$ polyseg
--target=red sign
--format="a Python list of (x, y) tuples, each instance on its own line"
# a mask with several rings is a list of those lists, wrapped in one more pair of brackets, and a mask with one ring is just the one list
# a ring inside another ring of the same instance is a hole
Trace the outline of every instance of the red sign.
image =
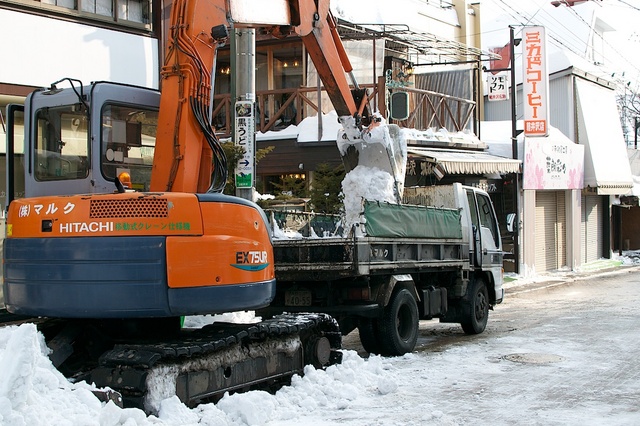
[(548, 93), (548, 76), (546, 52), (546, 39), (544, 27), (537, 26), (533, 27), (525, 27), (523, 34), (524, 45), (522, 54), (524, 75), (523, 80), (524, 129), (525, 136), (531, 137), (548, 135), (548, 118), (549, 114)]

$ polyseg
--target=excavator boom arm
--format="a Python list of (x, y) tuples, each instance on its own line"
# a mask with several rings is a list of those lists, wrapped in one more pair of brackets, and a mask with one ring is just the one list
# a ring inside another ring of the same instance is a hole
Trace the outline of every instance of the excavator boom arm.
[[(261, 27), (274, 34), (287, 34), (294, 30), (304, 43), (338, 115), (354, 117), (351, 126), (360, 126), (360, 117), (368, 117), (366, 92), (358, 87), (352, 73), (352, 67), (337, 32), (335, 19), (330, 12), (328, 0), (261, 0), (259, 10), (270, 12), (256, 17), (255, 1), (245, 0), (176, 0), (173, 5), (165, 60), (161, 72), (162, 89), (151, 184), (151, 191), (206, 192), (221, 192), (226, 181), (227, 171), (226, 158), (212, 127), (209, 114), (217, 49), (227, 42), (228, 27)], [(351, 77), (352, 89), (346, 75)]]

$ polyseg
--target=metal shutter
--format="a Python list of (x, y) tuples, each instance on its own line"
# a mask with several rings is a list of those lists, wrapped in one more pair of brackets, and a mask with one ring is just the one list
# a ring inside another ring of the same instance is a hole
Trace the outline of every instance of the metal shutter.
[(603, 206), (602, 197), (598, 196), (582, 196), (581, 223), (581, 231), (582, 259), (584, 263), (595, 261), (603, 257), (603, 240), (604, 236), (603, 223)]
[(536, 209), (535, 242), (536, 246), (535, 269), (539, 272), (557, 269), (566, 265), (566, 230), (565, 207), (565, 197), (564, 192), (554, 191), (538, 191), (536, 194)]
[(557, 255), (556, 259), (557, 261), (556, 268), (560, 268), (567, 265), (566, 254), (566, 244), (567, 246), (566, 237), (567, 233), (566, 226), (566, 219), (565, 192), (559, 190), (556, 194), (557, 207), (556, 212), (557, 216), (556, 233), (556, 251)]

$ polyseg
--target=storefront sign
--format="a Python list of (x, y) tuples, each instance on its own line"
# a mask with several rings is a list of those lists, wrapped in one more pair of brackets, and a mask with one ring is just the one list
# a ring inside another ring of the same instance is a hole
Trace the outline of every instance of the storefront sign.
[(507, 86), (508, 79), (506, 73), (501, 73), (496, 75), (490, 74), (487, 76), (488, 98), (489, 101), (500, 101), (509, 99), (509, 92)]
[(545, 28), (540, 26), (525, 27), (523, 31), (523, 68), (524, 72), (523, 83), (524, 129), (525, 136), (532, 137), (547, 136), (549, 131), (548, 118), (549, 114), (548, 91), (548, 73), (546, 51), (546, 43)]
[(523, 188), (529, 190), (560, 189), (582, 189), (584, 177), (584, 146), (573, 143), (569, 139), (548, 137), (543, 139), (533, 139), (525, 138), (525, 154)]

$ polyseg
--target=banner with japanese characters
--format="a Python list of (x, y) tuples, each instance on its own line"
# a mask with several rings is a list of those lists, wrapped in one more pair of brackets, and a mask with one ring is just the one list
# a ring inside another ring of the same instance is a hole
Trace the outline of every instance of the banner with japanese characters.
[(545, 28), (541, 26), (524, 27), (523, 34), (523, 49), (522, 53), (524, 74), (523, 79), (524, 135), (528, 137), (534, 137), (547, 136), (549, 129), (548, 119), (549, 115), (548, 81), (548, 71)]

